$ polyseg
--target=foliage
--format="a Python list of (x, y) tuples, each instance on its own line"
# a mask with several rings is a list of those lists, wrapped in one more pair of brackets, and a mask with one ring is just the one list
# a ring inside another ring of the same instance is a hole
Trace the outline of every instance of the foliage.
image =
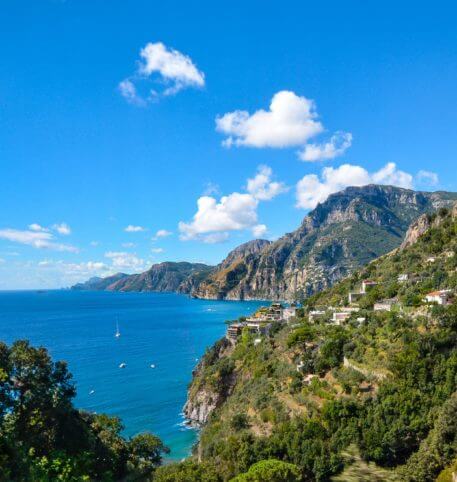
[(140, 435), (128, 441), (121, 437), (122, 424), (118, 418), (77, 411), (72, 405), (75, 389), (65, 363), (53, 362), (44, 348), (34, 348), (26, 341), (17, 341), (10, 347), (0, 342), (0, 468), (5, 480), (32, 481), (53, 481), (116, 480), (150, 474), (161, 462), (161, 454), (167, 451), (159, 439), (149, 434)]
[(301, 481), (300, 472), (297, 466), (292, 464), (273, 459), (267, 459), (252, 465), (246, 473), (237, 476), (230, 482), (263, 482), (267, 481), (272, 482), (296, 482)]

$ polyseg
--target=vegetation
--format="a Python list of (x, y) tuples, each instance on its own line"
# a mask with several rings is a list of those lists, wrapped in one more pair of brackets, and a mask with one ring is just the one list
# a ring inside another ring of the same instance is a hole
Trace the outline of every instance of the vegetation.
[(161, 464), (162, 454), (169, 451), (156, 436), (145, 433), (127, 440), (121, 436), (122, 424), (118, 418), (78, 411), (72, 405), (75, 389), (65, 363), (52, 361), (45, 349), (32, 347), (27, 341), (17, 341), (11, 347), (0, 342), (0, 480), (31, 481), (45, 481), (134, 480), (148, 476)]
[[(424, 295), (434, 289), (457, 289), (457, 221), (451, 213), (442, 211), (432, 219), (432, 227), (412, 246), (379, 259), (327, 291), (303, 301), (304, 308), (295, 324), (278, 326), (257, 344), (249, 334), (243, 334), (235, 347), (207, 351), (190, 389), (190, 398), (203, 389), (223, 391), (225, 382), (230, 381), (230, 392), (222, 397), (224, 401), (213, 411), (207, 424), (202, 430), (198, 450), (202, 465), (216, 468), (216, 475), (203, 480), (295, 480), (312, 481), (339, 480), (393, 480), (420, 481), (449, 480), (457, 457), (457, 424), (455, 420), (457, 405), (457, 302), (444, 306), (434, 306), (423, 302)], [(329, 323), (331, 307), (346, 306), (349, 292), (358, 290), (363, 279), (375, 280), (378, 284), (359, 300), (359, 309), (341, 327)], [(392, 311), (372, 311), (373, 304), (385, 298), (396, 298), (397, 304)], [(308, 322), (307, 311), (319, 308), (328, 313), (313, 323)], [(282, 475), (279, 462), (295, 468), (287, 475)], [(267, 474), (270, 469), (279, 471), (278, 479), (259, 474)], [(399, 275), (407, 273), (409, 279), (399, 281)]]

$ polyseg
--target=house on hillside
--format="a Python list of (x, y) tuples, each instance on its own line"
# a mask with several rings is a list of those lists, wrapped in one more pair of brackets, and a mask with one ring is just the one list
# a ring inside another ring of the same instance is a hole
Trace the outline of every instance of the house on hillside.
[(361, 289), (361, 293), (366, 294), (367, 292), (378, 284), (377, 282), (370, 280), (363, 280), (362, 282)]
[(316, 320), (324, 316), (325, 316), (326, 312), (325, 310), (313, 310), (309, 312), (308, 316), (308, 320), (310, 323), (314, 323)]
[(395, 299), (386, 299), (378, 302), (374, 304), (373, 309), (375, 311), (391, 311), (393, 307), (397, 304), (397, 300)]
[(402, 273), (404, 274), (399, 274), (397, 280), (399, 283), (403, 283), (408, 281), (409, 277), (410, 276), (406, 273)]
[(289, 321), (290, 319), (295, 317), (297, 313), (297, 307), (292, 305), (290, 307), (284, 308), (282, 312), (282, 316), (285, 321)]
[(430, 303), (435, 303), (439, 305), (445, 305), (449, 303), (452, 295), (452, 290), (446, 289), (444, 290), (440, 290), (431, 292), (426, 294), (424, 301)]
[(334, 324), (339, 325), (343, 323), (349, 319), (352, 313), (349, 311), (334, 311), (332, 317), (331, 322)]

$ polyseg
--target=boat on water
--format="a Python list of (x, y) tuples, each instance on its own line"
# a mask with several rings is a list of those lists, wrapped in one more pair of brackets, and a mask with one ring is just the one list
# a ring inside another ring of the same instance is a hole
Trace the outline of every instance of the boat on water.
[(155, 368), (155, 364), (151, 364), (150, 367), (151, 368), (155, 369), (153, 368)]
[(125, 368), (126, 367), (126, 363), (122, 362), (119, 366), (119, 368)]
[(119, 330), (119, 325), (117, 320), (116, 323), (116, 327), (115, 338), (119, 338), (121, 335), (120, 331)]

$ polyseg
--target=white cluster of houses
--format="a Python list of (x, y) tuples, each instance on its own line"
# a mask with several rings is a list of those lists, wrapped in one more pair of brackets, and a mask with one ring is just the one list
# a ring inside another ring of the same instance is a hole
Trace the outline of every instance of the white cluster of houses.
[(273, 303), (268, 307), (262, 307), (252, 316), (243, 321), (233, 323), (228, 326), (226, 334), (226, 338), (234, 344), (245, 328), (252, 334), (260, 336), (268, 334), (272, 323), (275, 322), (288, 322), (296, 316), (297, 305), (293, 302), (290, 306), (286, 307), (279, 303)]

